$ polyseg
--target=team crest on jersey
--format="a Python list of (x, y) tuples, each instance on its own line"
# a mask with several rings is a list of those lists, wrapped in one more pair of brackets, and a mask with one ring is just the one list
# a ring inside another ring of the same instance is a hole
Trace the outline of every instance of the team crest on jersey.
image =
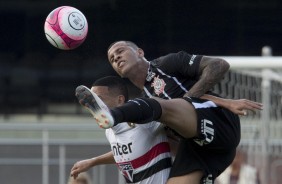
[(125, 177), (130, 181), (132, 182), (133, 180), (133, 172), (134, 170), (130, 162), (123, 162), (125, 163), (120, 163), (118, 164), (121, 172), (123, 173), (124, 177)]
[(154, 76), (154, 80), (152, 84), (151, 83), (151, 87), (154, 87), (154, 91), (156, 95), (157, 93), (158, 97), (162, 92), (163, 94), (166, 84), (164, 80), (159, 78), (159, 76), (155, 77)]

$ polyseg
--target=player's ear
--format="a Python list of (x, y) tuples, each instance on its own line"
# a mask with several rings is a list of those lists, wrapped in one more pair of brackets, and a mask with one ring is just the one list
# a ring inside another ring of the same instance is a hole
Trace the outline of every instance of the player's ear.
[(138, 51), (138, 56), (143, 57), (144, 57), (144, 51), (140, 48), (138, 48), (137, 53)]
[(118, 104), (121, 105), (125, 103), (125, 97), (123, 95), (119, 95), (118, 98)]

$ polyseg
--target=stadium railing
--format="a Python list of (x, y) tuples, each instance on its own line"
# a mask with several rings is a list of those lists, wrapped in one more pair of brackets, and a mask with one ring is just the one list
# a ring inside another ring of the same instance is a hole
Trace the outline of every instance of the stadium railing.
[(278, 168), (282, 166), (281, 153), (282, 155), (282, 57), (276, 57), (267, 56), (263, 57), (223, 57), (231, 64), (231, 70), (223, 81), (214, 88), (219, 93), (224, 97), (236, 99), (244, 98), (260, 102), (264, 105), (263, 110), (259, 111), (255, 114), (249, 112), (249, 115), (245, 117), (241, 117), (242, 140), (240, 145), (248, 154), (248, 162), (258, 168), (260, 168), (261, 183), (268, 183), (272, 182), (275, 184), (282, 179), (278, 174), (279, 172)]

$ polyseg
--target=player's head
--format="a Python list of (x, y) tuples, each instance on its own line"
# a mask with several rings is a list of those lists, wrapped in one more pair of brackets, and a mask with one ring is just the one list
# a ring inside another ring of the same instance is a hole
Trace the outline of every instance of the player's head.
[(141, 61), (145, 59), (143, 50), (140, 48), (134, 43), (130, 41), (118, 41), (113, 43), (109, 46), (107, 54), (108, 54), (108, 59), (114, 70), (122, 77), (127, 77), (128, 73), (130, 73), (131, 70), (135, 68), (139, 61)]
[(139, 48), (134, 42), (125, 40), (119, 40), (121, 41), (116, 41), (110, 44), (110, 46), (109, 46), (107, 51), (108, 51), (112, 48), (111, 47), (118, 43), (124, 43), (129, 46), (135, 49), (136, 50)]
[(91, 88), (91, 90), (97, 94), (109, 108), (111, 108), (119, 106), (128, 101), (128, 91), (127, 86), (125, 82), (122, 78), (115, 76), (107, 76), (109, 77), (104, 77), (99, 79), (94, 82)]

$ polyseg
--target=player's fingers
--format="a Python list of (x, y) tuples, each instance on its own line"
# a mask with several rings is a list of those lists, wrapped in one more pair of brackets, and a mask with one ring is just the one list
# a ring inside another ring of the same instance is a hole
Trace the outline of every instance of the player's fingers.
[(263, 104), (250, 101), (248, 101), (247, 104), (254, 107), (258, 108), (262, 108)]
[(71, 171), (70, 176), (74, 176), (75, 175), (75, 171)]
[(235, 108), (231, 110), (233, 111), (232, 112), (235, 114), (243, 116), (246, 115), (246, 110), (245, 110), (242, 108)]
[(240, 110), (239, 112), (238, 110), (236, 114), (243, 116), (246, 116), (248, 114), (246, 110)]
[(72, 173), (71, 171), (71, 176), (75, 179), (76, 179), (79, 173), (78, 171), (73, 171)]
[(250, 110), (254, 112), (254, 113), (258, 111), (256, 110), (262, 110), (263, 109), (262, 106), (258, 106), (256, 105), (250, 104), (248, 110)]
[(252, 107), (256, 109), (261, 110), (263, 109), (263, 105), (261, 104), (251, 104)]
[(250, 111), (255, 114), (256, 114), (258, 108), (256, 107), (251, 106), (249, 105), (245, 105), (247, 106), (243, 106), (245, 107), (241, 109), (240, 114), (241, 115), (245, 116), (248, 115), (248, 111)]
[(71, 170), (71, 172), (77, 169), (77, 166), (74, 165)]
[(244, 116), (248, 115), (247, 111), (246, 110), (242, 110), (244, 111), (242, 112)]
[(262, 110), (263, 104), (261, 103), (256, 102), (248, 100), (245, 100), (245, 104), (249, 107), (251, 107), (257, 109)]
[(75, 180), (78, 176), (78, 174), (74, 174), (73, 177)]
[(77, 168), (75, 168), (71, 170), (71, 176), (76, 175), (79, 173), (79, 169)]
[(247, 111), (252, 111), (255, 115), (256, 113), (257, 108), (252, 106), (249, 106), (244, 109), (247, 113)]
[(241, 108), (241, 109), (250, 110), (255, 113), (257, 109), (258, 110), (262, 110), (262, 104), (258, 103), (254, 103), (251, 101), (244, 101), (244, 103)]

